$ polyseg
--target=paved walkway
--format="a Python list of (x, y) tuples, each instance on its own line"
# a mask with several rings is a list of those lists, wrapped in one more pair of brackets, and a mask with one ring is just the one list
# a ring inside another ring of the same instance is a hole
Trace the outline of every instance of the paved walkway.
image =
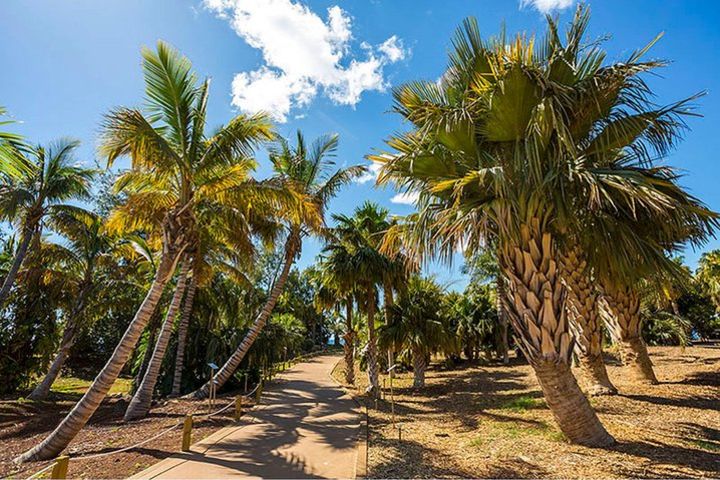
[(358, 452), (360, 410), (354, 400), (343, 391), (329, 375), (340, 357), (332, 355), (314, 357), (279, 375), (266, 388), (260, 405), (244, 415), (237, 425), (224, 428), (191, 447), (191, 452), (177, 454), (140, 473), (133, 478), (187, 478), (197, 479), (239, 477), (264, 478), (354, 478)]

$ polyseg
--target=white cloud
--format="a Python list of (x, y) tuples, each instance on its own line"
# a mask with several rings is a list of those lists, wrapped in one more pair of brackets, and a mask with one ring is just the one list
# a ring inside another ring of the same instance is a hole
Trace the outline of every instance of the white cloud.
[(268, 111), (279, 121), (284, 122), (293, 108), (306, 106), (319, 94), (323, 94), (337, 104), (354, 106), (359, 102), (363, 91), (382, 91), (388, 86), (384, 74), (384, 67), (404, 59), (407, 54), (402, 41), (393, 35), (377, 47), (361, 42), (364, 58), (356, 58), (351, 51), (352, 25), (350, 16), (338, 6), (329, 7), (325, 20), (306, 6), (294, 0), (204, 0), (205, 7), (216, 13), (219, 17), (228, 21), (236, 33), (252, 47), (261, 51), (264, 64), (254, 71), (237, 73), (232, 84), (232, 104), (246, 112)]
[(408, 192), (406, 193), (400, 193), (395, 195), (390, 201), (396, 204), (411, 205), (415, 205), (420, 195), (416, 192)]
[(543, 13), (549, 13), (556, 10), (562, 10), (572, 6), (575, 0), (521, 0), (521, 7), (531, 6)]
[(364, 174), (356, 178), (356, 183), (363, 184), (372, 181), (376, 180), (380, 170), (382, 166), (380, 163), (373, 163), (368, 166), (368, 171)]

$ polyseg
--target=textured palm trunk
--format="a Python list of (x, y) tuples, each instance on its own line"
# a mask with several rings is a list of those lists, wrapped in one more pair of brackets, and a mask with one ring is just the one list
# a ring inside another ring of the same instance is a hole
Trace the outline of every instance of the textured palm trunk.
[[(146, 296), (108, 361), (83, 396), (52, 433), (40, 443), (16, 458), (20, 462), (52, 459), (63, 451), (85, 425), (103, 400), (128, 360), (161, 297), (165, 286), (174, 273), (178, 260), (190, 239), (186, 235), (183, 217), (181, 211), (169, 211), (163, 222), (163, 252), (152, 284)], [(193, 220), (190, 213), (185, 211), (184, 217)]]
[(496, 280), (496, 306), (498, 319), (500, 327), (500, 340), (498, 356), (502, 358), (502, 361), (505, 365), (509, 364), (509, 353), (508, 322), (506, 314), (505, 300), (507, 296), (506, 291), (505, 282), (501, 274), (498, 274)]
[[(294, 231), (289, 235), (285, 248), (285, 254), (283, 267), (280, 274), (272, 288), (269, 296), (261, 311), (256, 318), (251, 328), (235, 351), (215, 375), (216, 388), (220, 389), (232, 376), (266, 324), (283, 290), (298, 251), (299, 251), (301, 239), (298, 231)], [(199, 399), (206, 398), (209, 392), (209, 381), (199, 389), (187, 396)]]
[(155, 345), (158, 331), (160, 327), (156, 313), (151, 318), (147, 327), (148, 329), (147, 347), (143, 353), (143, 358), (140, 366), (135, 376), (134, 376), (129, 394), (134, 395), (137, 391), (144, 377), (152, 355), (152, 346)]
[(23, 227), (23, 231), (19, 245), (10, 268), (0, 288), (0, 309), (4, 306), (8, 296), (16, 280), (18, 272), (22, 265), (26, 257), (29, 246), (34, 234), (35, 228), (34, 224), (29, 224)]
[(566, 315), (565, 295), (555, 259), (556, 249), (552, 235), (543, 229), (539, 221), (534, 219), (528, 224), (521, 225), (517, 241), (506, 240), (501, 247), (500, 264), (507, 280), (508, 316), (519, 339), (521, 347), (535, 372), (549, 407), (558, 425), (567, 438), (574, 443), (595, 447), (607, 446), (614, 443), (613, 437), (608, 434), (585, 396), (580, 389), (570, 369), (571, 354), (574, 346)]
[(344, 339), (345, 377), (346, 382), (351, 385), (355, 383), (354, 351), (355, 334), (352, 322), (352, 314), (353, 304), (352, 299), (348, 299), (346, 309), (346, 332), (343, 337)]
[(413, 373), (413, 388), (421, 388), (425, 386), (425, 374), (427, 366), (426, 356), (422, 349), (418, 348), (417, 346), (413, 346), (412, 351)]
[(379, 371), (377, 353), (377, 345), (375, 325), (375, 293), (373, 289), (370, 289), (367, 294), (368, 339), (367, 350), (367, 370), (369, 386), (367, 392), (373, 397), (378, 395), (379, 389)]
[[(384, 306), (385, 322), (387, 326), (391, 323), (392, 310), (394, 303), (394, 299), (392, 286), (387, 281), (384, 286)], [(390, 369), (394, 364), (394, 349), (392, 345), (388, 347), (387, 354), (387, 368)], [(394, 379), (394, 370), (390, 370), (390, 376)]]
[(187, 284), (187, 278), (190, 267), (190, 259), (186, 258), (182, 264), (177, 284), (154, 348), (153, 352), (139, 388), (135, 393), (124, 415), (125, 422), (144, 418), (150, 409), (154, 392), (171, 335), (175, 317), (180, 308)]
[(172, 390), (170, 396), (179, 396), (182, 384), (182, 378), (184, 367), (184, 355), (187, 339), (187, 332), (192, 311), (194, 299), (197, 288), (197, 276), (194, 271), (187, 289), (187, 293), (183, 304), (181, 318), (178, 327), (178, 331), (176, 355)]
[(590, 283), (588, 266), (580, 249), (576, 247), (564, 252), (560, 264), (562, 278), (567, 288), (567, 305), (570, 318), (575, 326), (580, 367), (586, 384), (586, 390), (589, 395), (610, 395), (617, 394), (617, 390), (610, 380), (603, 360), (602, 343), (602, 324), (599, 314), (599, 296), (596, 288)]
[(632, 288), (625, 286), (618, 286), (609, 282), (604, 286), (605, 297), (611, 316), (609, 323), (615, 331), (615, 336), (618, 340), (621, 348), (621, 354), (623, 362), (635, 379), (650, 384), (659, 384), (653, 369), (653, 365), (649, 357), (645, 343), (641, 336), (640, 299), (638, 293)]

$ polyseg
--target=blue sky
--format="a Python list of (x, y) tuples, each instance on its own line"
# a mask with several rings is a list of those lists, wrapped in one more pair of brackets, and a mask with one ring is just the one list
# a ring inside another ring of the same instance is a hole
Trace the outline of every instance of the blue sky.
[[(153, 46), (159, 38), (172, 43), (190, 58), (200, 75), (212, 77), (210, 125), (220, 125), (242, 110), (270, 108), (279, 120), (278, 131), (287, 136), (299, 128), (310, 138), (331, 131), (341, 135), (338, 163), (359, 163), (392, 132), (404, 128), (398, 117), (390, 113), (390, 87), (412, 79), (436, 79), (443, 71), (451, 35), (465, 16), (477, 16), (483, 35), (494, 35), (504, 21), (508, 31), (543, 32), (544, 20), (541, 11), (553, 8), (566, 21), (572, 13), (572, 0), (460, 0), (204, 0), (4, 0), (0, 16), (0, 101), (21, 124), (15, 128), (34, 142), (46, 142), (64, 135), (82, 140), (81, 160), (94, 163), (99, 120), (113, 105), (138, 106), (142, 103), (143, 88), (140, 64), (140, 47)], [(661, 78), (649, 79), (662, 104), (705, 90), (709, 92), (699, 103), (703, 119), (690, 119), (691, 130), (668, 162), (686, 172), (683, 184), (715, 210), (720, 210), (720, 168), (715, 158), (720, 149), (720, 55), (714, 47), (720, 44), (720, 8), (707, 1), (597, 0), (589, 2), (592, 10), (591, 37), (612, 36), (606, 43), (610, 59), (621, 59), (663, 31), (666, 35), (650, 55), (674, 61)], [(396, 192), (374, 189), (372, 180), (346, 189), (332, 204), (332, 211), (347, 213), (365, 199), (375, 200), (397, 214), (410, 213), (412, 206), (391, 202)], [(456, 270), (433, 267), (442, 281), (464, 284)], [(319, 244), (307, 241), (301, 265), (309, 263), (319, 251)], [(686, 260), (693, 267), (700, 252), (687, 252)], [(268, 175), (268, 165), (264, 161), (258, 175)], [(716, 240), (708, 248), (720, 247)]]

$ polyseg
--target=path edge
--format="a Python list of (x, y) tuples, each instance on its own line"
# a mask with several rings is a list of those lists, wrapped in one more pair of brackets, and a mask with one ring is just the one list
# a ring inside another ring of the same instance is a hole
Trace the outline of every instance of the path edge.
[[(359, 431), (358, 436), (357, 454), (355, 466), (355, 474), (354, 478), (360, 480), (365, 480), (367, 477), (368, 451), (369, 434), (367, 412), (367, 408), (360, 400), (356, 393), (348, 389), (333, 376), (333, 372), (344, 358), (340, 357), (328, 374), (329, 378), (350, 397), (357, 404), (360, 409)], [(365, 410), (363, 413), (363, 407)]]

